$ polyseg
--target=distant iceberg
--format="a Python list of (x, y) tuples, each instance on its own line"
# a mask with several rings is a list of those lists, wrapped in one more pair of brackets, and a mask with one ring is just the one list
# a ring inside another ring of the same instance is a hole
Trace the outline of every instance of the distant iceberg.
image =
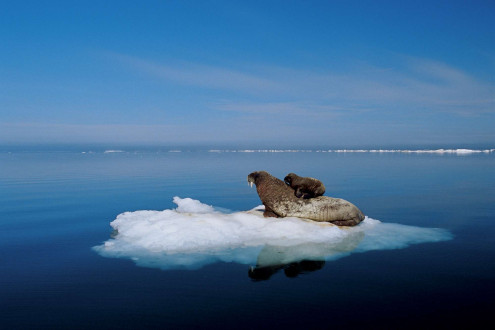
[(314, 222), (296, 218), (262, 218), (262, 206), (246, 212), (227, 213), (193, 199), (173, 197), (177, 208), (160, 211), (139, 211), (122, 213), (110, 224), (114, 231), (114, 236), (102, 244), (93, 248), (101, 255), (107, 257), (129, 258), (139, 266), (166, 269), (197, 269), (216, 262), (232, 262), (249, 265), (264, 266), (286, 264), (306, 260), (335, 260), (354, 253), (370, 251), (404, 248), (412, 244), (450, 240), (453, 236), (446, 230), (434, 228), (423, 228), (390, 223), (384, 223), (367, 217), (359, 226), (348, 228), (339, 227), (326, 223)]
[(121, 150), (115, 150), (111, 149), (113, 150), (105, 150), (104, 153), (122, 153), (125, 151)]

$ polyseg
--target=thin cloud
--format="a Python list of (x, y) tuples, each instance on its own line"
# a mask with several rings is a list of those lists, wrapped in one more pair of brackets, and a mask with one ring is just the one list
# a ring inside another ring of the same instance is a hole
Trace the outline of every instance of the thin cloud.
[(147, 74), (184, 85), (201, 87), (211, 89), (231, 90), (242, 91), (248, 93), (257, 93), (261, 91), (273, 90), (280, 88), (278, 83), (269, 79), (251, 74), (225, 68), (181, 61), (177, 61), (172, 65), (160, 64), (150, 61), (126, 55), (112, 54), (113, 57), (135, 69)]
[(269, 115), (294, 115), (298, 116), (302, 115), (307, 116), (334, 116), (338, 114), (338, 112), (344, 110), (343, 108), (327, 105), (318, 105), (305, 103), (289, 102), (277, 102), (255, 103), (225, 102), (227, 103), (220, 103), (214, 106), (215, 109), (234, 112), (245, 113)]
[(222, 110), (231, 110), (241, 112), (256, 112), (316, 115), (365, 109), (379, 111), (437, 111), (468, 115), (491, 113), (495, 111), (495, 86), (474, 77), (463, 71), (440, 62), (410, 57), (404, 57), (399, 59), (400, 66), (386, 68), (362, 64), (344, 73), (340, 72), (316, 72), (311, 70), (293, 69), (273, 66), (259, 67), (247, 67), (239, 66), (237, 70), (186, 62), (178, 62), (173, 65), (165, 65), (126, 55), (112, 54), (115, 58), (136, 70), (178, 84), (235, 93), (247, 96), (245, 101), (229, 101), (215, 108)]
[(34, 122), (32, 123), (0, 123), (0, 141), (9, 142), (29, 142), (33, 141), (42, 142), (53, 142), (62, 141), (67, 143), (84, 141), (87, 142), (127, 142), (131, 141), (136, 142), (142, 142), (167, 141), (180, 142), (183, 138), (178, 133), (183, 132), (186, 128), (179, 125), (143, 125), (121, 124), (75, 124)]

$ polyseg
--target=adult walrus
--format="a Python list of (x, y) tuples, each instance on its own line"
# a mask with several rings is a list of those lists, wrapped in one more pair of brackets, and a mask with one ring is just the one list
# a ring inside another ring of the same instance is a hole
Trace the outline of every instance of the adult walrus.
[(284, 178), (284, 182), (291, 187), (294, 191), (296, 197), (301, 198), (307, 199), (316, 197), (321, 196), (325, 193), (325, 187), (323, 183), (319, 180), (311, 177), (301, 177), (294, 173), (290, 173)]
[(359, 224), (364, 218), (363, 213), (354, 205), (346, 200), (324, 196), (307, 199), (297, 198), (294, 194), (294, 190), (282, 181), (265, 171), (257, 171), (249, 174), (247, 178), (248, 182), (256, 185), (257, 192), (265, 208), (264, 217), (298, 217), (323, 222), (329, 222), (341, 226), (353, 226)]

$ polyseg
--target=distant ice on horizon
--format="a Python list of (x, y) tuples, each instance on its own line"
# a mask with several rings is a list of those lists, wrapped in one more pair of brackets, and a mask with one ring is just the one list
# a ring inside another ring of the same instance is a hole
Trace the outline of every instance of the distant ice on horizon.
[[(148, 153), (160, 153), (164, 152), (169, 153), (196, 152), (223, 153), (362, 153), (385, 154), (391, 153), (414, 154), (433, 154), (440, 155), (449, 154), (462, 156), (476, 154), (491, 154), (495, 153), (495, 148), (489, 149), (468, 149), (464, 148), (442, 149), (444, 148), (436, 149), (234, 149), (206, 149), (188, 148), (182, 149), (178, 148), (172, 149), (166, 149), (162, 150), (161, 148), (151, 149), (130, 148), (129, 150), (115, 149), (108, 149), (101, 151), (104, 154), (126, 154), (131, 153), (135, 154)], [(92, 154), (96, 151), (86, 151), (88, 150), (80, 152), (83, 154)]]
[(112, 153), (122, 153), (125, 151), (121, 150), (115, 150), (111, 149), (109, 150), (105, 150), (104, 152), (105, 154)]
[(218, 153), (228, 152), (251, 153), (297, 153), (301, 152), (342, 153), (417, 153), (440, 154), (457, 154), (461, 155), (477, 153), (491, 153), (495, 151), (495, 149), (464, 149), (461, 148), (457, 149), (319, 149), (315, 150), (309, 149), (223, 149), (225, 150), (217, 149), (210, 149), (209, 152)]
[(115, 231), (115, 235), (101, 245), (92, 248), (104, 257), (132, 259), (138, 266), (164, 269), (198, 269), (206, 265), (218, 262), (233, 262), (241, 264), (261, 266), (279, 265), (306, 260), (335, 260), (354, 253), (376, 250), (384, 250), (404, 248), (412, 244), (443, 241), (452, 239), (452, 234), (446, 230), (435, 228), (423, 228), (391, 223), (384, 223), (367, 217), (360, 225), (350, 228), (339, 227), (328, 223), (322, 223), (296, 218), (265, 218), (261, 215), (262, 205), (250, 211), (227, 213), (193, 199), (173, 197), (177, 208), (160, 211), (147, 210), (121, 213), (110, 225)]

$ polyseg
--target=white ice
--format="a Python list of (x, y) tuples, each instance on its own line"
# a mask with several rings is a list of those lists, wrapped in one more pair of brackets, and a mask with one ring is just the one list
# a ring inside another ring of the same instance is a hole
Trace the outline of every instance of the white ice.
[(103, 256), (127, 258), (131, 259), (139, 266), (173, 269), (183, 268), (194, 269), (220, 261), (262, 266), (277, 265), (304, 260), (334, 260), (358, 252), (404, 248), (412, 244), (443, 241), (453, 238), (447, 230), (432, 228), (425, 228), (382, 222), (367, 217), (360, 225), (350, 228), (339, 227), (326, 223), (321, 223), (295, 218), (263, 218), (262, 213), (262, 206), (246, 212), (227, 213), (193, 199), (174, 197), (173, 201), (178, 208), (159, 211), (139, 211), (122, 213), (110, 224), (117, 234), (113, 237), (94, 249)]

